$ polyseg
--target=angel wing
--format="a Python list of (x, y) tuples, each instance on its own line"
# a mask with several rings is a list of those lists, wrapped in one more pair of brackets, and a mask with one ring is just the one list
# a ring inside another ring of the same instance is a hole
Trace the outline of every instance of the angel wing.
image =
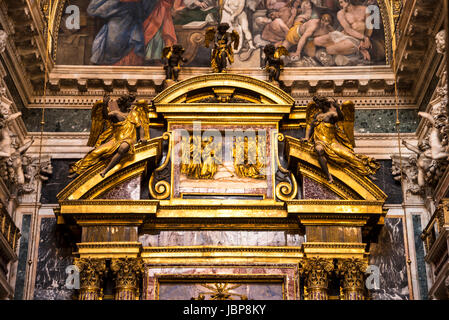
[(206, 30), (205, 39), (205, 47), (209, 48), (210, 42), (214, 42), (212, 41), (214, 40), (216, 31), (214, 27), (210, 27)]
[(282, 56), (289, 56), (289, 51), (283, 46), (279, 46), (276, 50), (274, 56), (276, 58), (280, 58)]
[(344, 120), (341, 121), (336, 124), (343, 130), (343, 131), (353, 148), (355, 147), (354, 131), (355, 111), (355, 103), (349, 100), (342, 103), (340, 108), (344, 116)]
[(172, 48), (170, 47), (164, 47), (162, 51), (162, 57), (166, 59), (169, 59), (170, 58), (169, 55), (172, 51)]
[(90, 133), (89, 138), (87, 144), (87, 146), (91, 147), (95, 147), (100, 136), (103, 133), (106, 120), (103, 113), (103, 108), (105, 108), (105, 105), (103, 100), (101, 100), (96, 102), (92, 108), (91, 117), (92, 120)]
[(138, 100), (135, 105), (134, 109), (137, 113), (137, 116), (141, 126), (144, 128), (145, 135), (144, 139), (149, 141), (150, 137), (149, 128), (150, 122), (149, 117), (150, 119), (150, 108), (148, 104), (147, 100)]
[(237, 50), (239, 45), (240, 39), (240, 37), (238, 33), (234, 30), (233, 30), (231, 34), (231, 42), (235, 43), (234, 44), (234, 50)]
[(315, 116), (322, 111), (320, 109), (314, 101), (310, 101), (312, 102), (309, 102), (306, 108), (306, 125), (309, 126), (310, 126), (315, 119)]

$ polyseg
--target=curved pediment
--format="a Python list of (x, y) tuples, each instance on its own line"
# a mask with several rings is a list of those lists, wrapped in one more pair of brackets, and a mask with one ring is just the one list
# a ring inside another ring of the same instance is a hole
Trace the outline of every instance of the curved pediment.
[(166, 89), (155, 97), (153, 101), (155, 105), (207, 102), (223, 102), (232, 103), (234, 102), (292, 106), (294, 103), (294, 99), (281, 89), (267, 82), (243, 75), (224, 73), (213, 73), (190, 78), (176, 83)]
[(312, 146), (290, 136), (286, 136), (286, 152), (291, 170), (295, 170), (303, 176), (312, 180), (330, 190), (344, 200), (385, 201), (387, 197), (385, 193), (368, 178), (357, 173), (349, 167), (343, 167), (331, 162), (328, 163), (330, 173), (336, 178), (333, 184), (328, 183), (325, 176), (320, 168), (317, 156)]
[(110, 190), (119, 185), (142, 174), (146, 169), (149, 160), (157, 161), (162, 153), (162, 136), (151, 140), (144, 144), (137, 144), (135, 147), (135, 153), (123, 159), (120, 163), (110, 170), (104, 179), (99, 175), (109, 161), (101, 161), (76, 178), (57, 195), (59, 201), (67, 200), (96, 199)]

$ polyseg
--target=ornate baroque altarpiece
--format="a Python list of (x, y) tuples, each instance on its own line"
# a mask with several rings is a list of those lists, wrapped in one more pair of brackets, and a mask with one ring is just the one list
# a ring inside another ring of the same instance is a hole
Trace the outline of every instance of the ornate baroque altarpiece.
[(107, 274), (115, 275), (115, 299), (325, 299), (329, 298), (360, 299), (364, 297), (363, 279), (369, 253), (367, 244), (376, 240), (386, 213), (383, 206), (387, 196), (368, 178), (360, 175), (350, 167), (328, 163), (334, 182), (330, 184), (322, 172), (313, 147), (283, 131), (284, 125), (294, 123), (305, 126), (306, 108), (295, 106), (293, 98), (278, 88), (266, 82), (241, 75), (223, 73), (198, 76), (179, 82), (164, 90), (152, 100), (151, 122), (158, 122), (166, 133), (149, 137), (149, 141), (137, 144), (134, 153), (126, 157), (103, 177), (99, 174), (108, 163), (100, 161), (71, 182), (58, 196), (60, 206), (55, 212), (59, 224), (70, 228), (77, 239), (76, 261), (81, 273), (80, 299), (102, 299)]

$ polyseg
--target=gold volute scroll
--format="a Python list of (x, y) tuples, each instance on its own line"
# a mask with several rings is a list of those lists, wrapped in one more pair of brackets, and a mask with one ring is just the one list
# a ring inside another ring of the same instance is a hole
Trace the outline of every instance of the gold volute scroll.
[(155, 199), (159, 200), (163, 200), (169, 198), (171, 193), (171, 184), (166, 180), (170, 179), (169, 172), (168, 173), (170, 163), (172, 158), (173, 142), (173, 137), (171, 132), (167, 132), (163, 134), (163, 139), (169, 141), (168, 152), (165, 160), (163, 164), (159, 167), (155, 169), (150, 179), (149, 184), (149, 191), (151, 196)]
[(284, 141), (285, 137), (282, 133), (275, 133), (275, 139), (273, 139), (275, 147), (274, 148), (274, 152), (276, 159), (276, 163), (278, 170), (285, 174), (290, 176), (291, 182), (281, 182), (277, 184), (275, 190), (277, 198), (283, 201), (288, 201), (294, 199), (297, 195), (298, 190), (297, 183), (296, 179), (293, 173), (283, 167), (281, 163), (280, 163), (278, 147), (278, 141), (280, 142)]

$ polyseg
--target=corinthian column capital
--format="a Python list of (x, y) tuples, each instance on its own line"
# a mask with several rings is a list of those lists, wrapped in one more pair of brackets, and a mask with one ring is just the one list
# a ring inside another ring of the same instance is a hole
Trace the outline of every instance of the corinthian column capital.
[(342, 298), (345, 300), (365, 300), (364, 293), (365, 289), (364, 284), (364, 275), (367, 269), (368, 265), (366, 260), (362, 259), (354, 258), (344, 259), (339, 260), (337, 266), (337, 270), (342, 282), (343, 296)]
[(328, 291), (329, 276), (334, 269), (333, 263), (331, 259), (327, 259), (321, 258), (314, 257), (310, 258), (307, 258), (302, 261), (302, 266), (301, 273), (305, 278), (305, 298), (308, 300), (327, 300), (328, 298), (327, 289)]
[(115, 291), (115, 300), (135, 300), (139, 299), (140, 292), (139, 289), (139, 277), (143, 274), (144, 270), (144, 265), (142, 259), (138, 258), (119, 258), (117, 259), (112, 259), (111, 264), (111, 269), (115, 277), (115, 284), (116, 282)]
[(80, 287), (79, 300), (102, 300), (101, 288), (102, 278), (106, 270), (106, 266), (105, 259), (78, 258), (74, 258), (74, 265), (78, 268), (80, 275)]

